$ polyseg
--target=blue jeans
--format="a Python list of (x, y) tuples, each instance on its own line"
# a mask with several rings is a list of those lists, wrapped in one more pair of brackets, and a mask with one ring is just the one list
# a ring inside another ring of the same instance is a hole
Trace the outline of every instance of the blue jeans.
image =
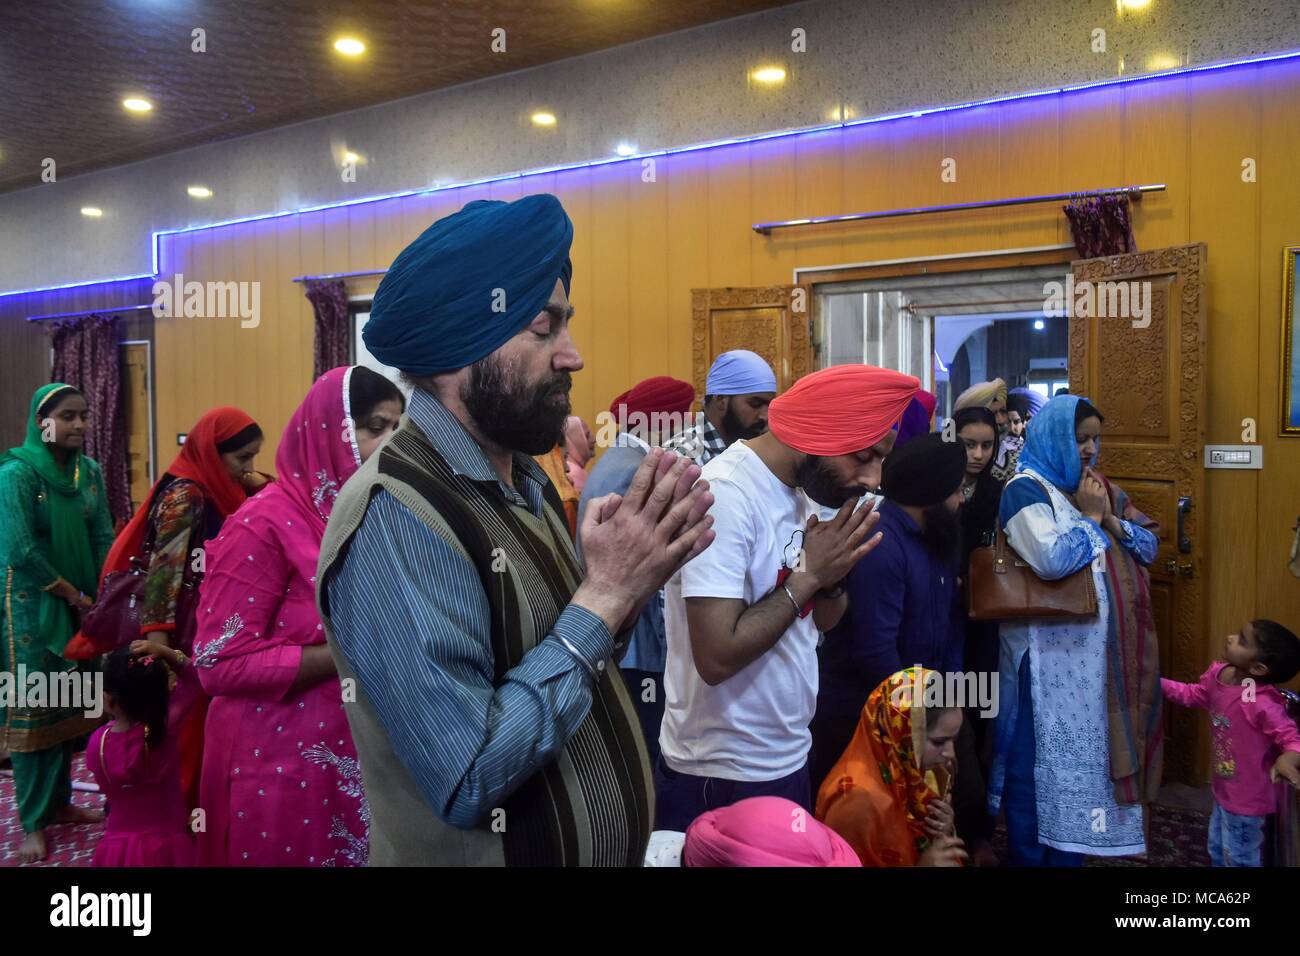
[(655, 829), (684, 832), (697, 817), (706, 812), (728, 806), (743, 799), (759, 796), (774, 796), (788, 799), (812, 813), (810, 778), (807, 764), (797, 772), (772, 781), (754, 782), (702, 777), (677, 772), (668, 767), (661, 755), (655, 768), (656, 802), (656, 816)]
[(1208, 849), (1212, 867), (1262, 867), (1262, 849), (1267, 817), (1236, 814), (1224, 809), (1216, 802), (1209, 822)]
[(1016, 723), (1006, 763), (1002, 803), (1005, 814), (1008, 845), (1008, 861), (1011, 866), (1042, 867), (1072, 867), (1082, 865), (1084, 855), (1052, 847), (1039, 843), (1035, 779), (1035, 740), (1033, 704), (1030, 686), (1029, 653), (1025, 652), (1019, 670), (1019, 687)]

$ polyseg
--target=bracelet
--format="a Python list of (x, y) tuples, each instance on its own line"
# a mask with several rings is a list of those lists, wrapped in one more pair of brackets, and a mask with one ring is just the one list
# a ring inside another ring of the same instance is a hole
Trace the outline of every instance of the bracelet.
[(803, 610), (787, 584), (780, 585), (792, 604), (796, 613), (796, 619), (800, 616)]

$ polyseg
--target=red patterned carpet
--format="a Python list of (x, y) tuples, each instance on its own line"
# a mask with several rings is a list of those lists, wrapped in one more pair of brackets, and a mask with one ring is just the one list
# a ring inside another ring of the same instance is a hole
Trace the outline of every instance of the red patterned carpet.
[[(46, 831), (50, 852), (46, 859), (31, 866), (88, 866), (92, 855), (102, 833), (102, 824), (90, 825), (52, 825)], [(0, 771), (0, 867), (16, 867), (21, 865), (18, 860), (18, 852), (23, 836), (16, 810), (13, 778), (10, 771)], [(101, 794), (74, 790), (72, 800), (74, 806), (103, 809), (105, 801)], [(83, 753), (77, 753), (73, 762), (73, 782), (93, 783), (92, 776), (85, 766)]]
[[(1207, 815), (1187, 808), (1156, 805), (1152, 807), (1150, 848), (1146, 858), (1131, 857), (1110, 859), (1089, 858), (1086, 866), (1183, 866), (1204, 867), (1209, 865), (1206, 849)], [(55, 825), (46, 830), (50, 846), (50, 857), (35, 866), (87, 866), (102, 833), (102, 825)], [(6, 772), (0, 772), (0, 866), (9, 867), (19, 866), (17, 852), (23, 836), (15, 808), (13, 778)], [(75, 805), (91, 808), (104, 808), (104, 799), (100, 794), (74, 790), (73, 801)], [(73, 781), (88, 783), (94, 782), (84, 763), (84, 754), (78, 752), (73, 763)], [(1000, 825), (993, 839), (994, 848), (1005, 858), (1005, 836)]]

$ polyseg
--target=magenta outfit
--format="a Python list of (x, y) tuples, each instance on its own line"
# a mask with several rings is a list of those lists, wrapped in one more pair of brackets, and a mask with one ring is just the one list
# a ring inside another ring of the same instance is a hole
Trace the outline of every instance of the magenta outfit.
[(1247, 699), (1247, 688), (1241, 685), (1219, 683), (1218, 677), (1227, 662), (1215, 662), (1194, 685), (1161, 679), (1163, 694), (1178, 705), (1209, 710), (1212, 733), (1212, 790), (1216, 803), (1231, 813), (1252, 816), (1271, 814), (1276, 810), (1274, 788), (1270, 780), (1270, 769), (1282, 750), (1300, 751), (1300, 730), (1286, 712), (1283, 697), (1272, 685), (1254, 685), (1254, 700)]
[(367, 861), (369, 812), (337, 675), (305, 689), (293, 689), (305, 645), (324, 645), (325, 637), (315, 602), (315, 573), (325, 523), (339, 489), (360, 463), (347, 402), (350, 368), (335, 368), (318, 379), (286, 428), (276, 457), (277, 479), (228, 518), (217, 538), (209, 544), (194, 647), (194, 666), (205, 692), (213, 698), (207, 716), (200, 796), (208, 815), (207, 830), (199, 835), (199, 859), (203, 865), (260, 866), (363, 866)]
[(169, 732), (160, 746), (151, 749), (146, 743), (144, 726), (140, 723), (123, 732), (114, 731), (110, 722), (93, 731), (86, 753), (86, 763), (107, 799), (108, 811), (104, 834), (95, 851), (90, 865), (98, 867), (182, 867), (194, 865), (196, 852), (181, 791), (177, 735)]

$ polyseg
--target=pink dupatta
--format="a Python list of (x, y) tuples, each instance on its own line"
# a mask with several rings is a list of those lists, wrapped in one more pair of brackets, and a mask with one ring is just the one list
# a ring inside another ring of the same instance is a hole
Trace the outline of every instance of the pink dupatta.
[[(324, 643), (314, 603), (305, 593), (288, 600), (287, 589), (314, 581), (315, 567), (328, 517), (340, 488), (361, 464), (347, 398), (351, 367), (338, 367), (319, 377), (285, 428), (276, 457), (278, 479), (238, 509), (226, 522), (221, 534), (209, 544), (209, 565), (220, 572), (205, 579), (200, 610), (200, 633), (195, 642), (195, 665), (210, 670), (217, 660), (230, 661), (244, 655), (257, 655), (260, 673), (256, 682), (268, 690), (282, 683), (286, 692), (296, 673), (300, 645)], [(267, 651), (277, 647), (293, 650), (280, 661), (281, 667), (271, 667)], [(204, 674), (204, 684), (221, 683)]]

